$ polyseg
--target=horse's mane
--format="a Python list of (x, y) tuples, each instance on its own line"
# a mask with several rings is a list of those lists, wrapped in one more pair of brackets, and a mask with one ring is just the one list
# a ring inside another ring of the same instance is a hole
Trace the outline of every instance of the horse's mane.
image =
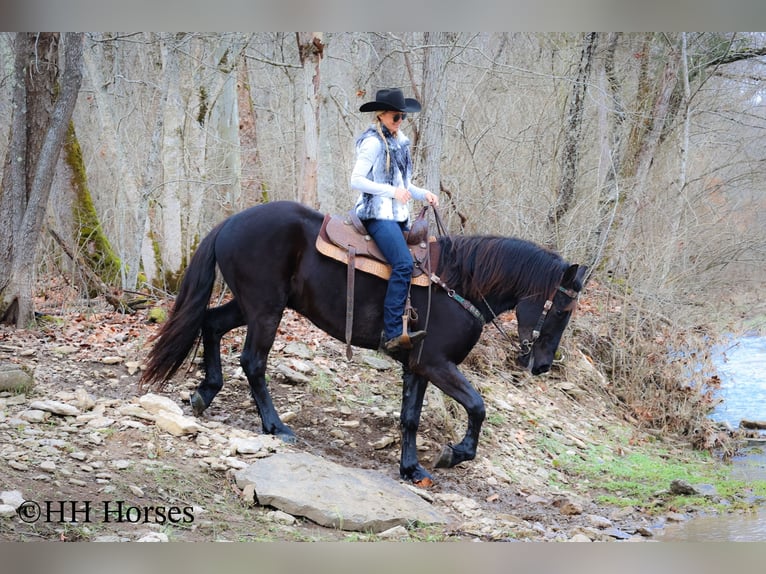
[(541, 295), (549, 295), (559, 285), (567, 264), (561, 256), (532, 242), (523, 239), (495, 236), (444, 236), (439, 238), (441, 250), (437, 273), (446, 284), (464, 297), (479, 301), (482, 296), (499, 295), (512, 291), (521, 297)]

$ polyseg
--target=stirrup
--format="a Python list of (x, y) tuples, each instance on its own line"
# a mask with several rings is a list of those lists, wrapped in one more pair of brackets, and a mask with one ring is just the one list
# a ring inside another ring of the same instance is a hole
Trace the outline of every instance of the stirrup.
[(383, 346), (385, 351), (391, 353), (403, 350), (409, 350), (426, 337), (427, 333), (426, 331), (417, 331), (410, 333), (404, 333), (385, 342)]

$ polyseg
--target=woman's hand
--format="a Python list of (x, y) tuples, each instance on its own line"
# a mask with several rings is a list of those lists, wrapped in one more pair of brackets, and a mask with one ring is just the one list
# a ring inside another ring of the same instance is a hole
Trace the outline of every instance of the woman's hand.
[(403, 187), (399, 187), (395, 189), (394, 195), (395, 199), (401, 203), (405, 204), (412, 198), (410, 191)]
[(433, 192), (428, 191), (425, 198), (426, 202), (430, 205), (434, 207), (438, 207), (439, 202), (438, 198), (439, 197), (432, 193)]

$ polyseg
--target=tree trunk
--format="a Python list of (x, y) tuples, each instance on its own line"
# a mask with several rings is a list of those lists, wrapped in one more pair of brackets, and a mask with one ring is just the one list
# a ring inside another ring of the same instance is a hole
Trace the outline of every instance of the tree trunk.
[(59, 33), (18, 33), (15, 42), (14, 87), (14, 106), (10, 142), (7, 152), (0, 201), (0, 211), (3, 215), (0, 248), (0, 321), (22, 327), (28, 325), (34, 318), (32, 299), (37, 248), (41, 233), (57, 161), (64, 142), (82, 81), (83, 33), (66, 33), (64, 44), (64, 72), (61, 85), (58, 85)]
[(121, 262), (114, 252), (109, 240), (104, 233), (101, 222), (95, 209), (87, 180), (82, 154), (73, 123), (71, 121), (64, 147), (62, 167), (68, 177), (68, 187), (74, 195), (71, 220), (74, 227), (68, 235), (73, 238), (81, 253), (81, 258), (99, 280), (97, 284), (87, 279), (86, 283), (91, 297), (103, 292), (102, 284), (117, 288), (121, 287), (120, 274)]
[(304, 83), (303, 116), (305, 129), (304, 136), (304, 151), (301, 167), (302, 174), (299, 195), (300, 202), (309, 206), (318, 207), (317, 181), (320, 130), (319, 121), (320, 68), (324, 47), (322, 34), (318, 32), (298, 33), (297, 37), (300, 59), (304, 74)]
[(560, 159), (560, 183), (555, 203), (548, 214), (547, 225), (548, 242), (552, 248), (557, 245), (557, 227), (562, 218), (569, 210), (573, 202), (577, 177), (577, 172), (579, 161), (579, 149), (582, 137), (582, 128), (585, 106), (585, 100), (593, 57), (598, 37), (598, 33), (589, 33), (584, 36), (583, 45), (576, 78), (572, 86), (567, 115), (563, 150)]
[(441, 176), (440, 167), (443, 137), (443, 128), (447, 103), (447, 76), (446, 69), (450, 52), (454, 39), (450, 33), (442, 32), (425, 32), (424, 44), (428, 47), (425, 54), (422, 99), (423, 112), (420, 116), (420, 138), (418, 142), (418, 155), (421, 160), (417, 166), (421, 179), (421, 185), (433, 192), (438, 194), (441, 187)]
[(622, 86), (615, 69), (615, 54), (621, 33), (608, 33), (602, 69), (599, 75), (600, 93), (604, 94), (602, 103), (598, 105), (601, 140), (600, 164), (604, 173), (603, 180), (600, 184), (600, 189), (597, 212), (594, 225), (591, 230), (586, 248), (585, 262), (592, 271), (599, 265), (620, 201), (620, 187), (618, 183), (618, 174), (620, 170), (620, 157), (623, 126), (626, 114), (620, 91)]
[(211, 103), (208, 127), (208, 139), (206, 147), (207, 165), (207, 172), (213, 183), (213, 188), (223, 204), (223, 215), (229, 215), (243, 209), (241, 183), (241, 166), (239, 128), (239, 117), (237, 83), (237, 69), (241, 47), (238, 37), (228, 38), (217, 46), (214, 55), (218, 73), (214, 77), (215, 84), (210, 91)]
[(647, 203), (647, 199), (653, 197), (649, 185), (649, 177), (652, 164), (658, 151), (661, 135), (669, 114), (671, 98), (677, 84), (681, 57), (680, 50), (672, 46), (666, 51), (665, 60), (658, 70), (655, 82), (651, 83), (651, 90), (646, 86), (638, 90), (642, 108), (647, 100), (651, 102), (646, 120), (632, 132), (632, 143), (628, 152), (630, 155), (621, 162), (626, 168), (623, 174), (623, 183), (628, 186), (624, 211), (620, 224), (620, 232), (611, 253), (614, 269), (626, 269), (630, 252), (628, 247), (635, 238), (638, 215)]
[(161, 34), (160, 45), (163, 76), (168, 80), (162, 82), (163, 95), (163, 105), (160, 112), (162, 116), (161, 171), (162, 184), (156, 195), (158, 202), (154, 227), (157, 231), (154, 236), (161, 246), (159, 257), (161, 264), (163, 287), (172, 292), (176, 290), (183, 268), (184, 256), (182, 249), (184, 245), (182, 223), (186, 213), (182, 206), (182, 197), (186, 196), (186, 176), (183, 163), (185, 107), (180, 94), (180, 78), (177, 48), (173, 34)]
[[(117, 97), (112, 91), (116, 89), (114, 76), (122, 73), (119, 64), (115, 64), (113, 52), (117, 50), (107, 38), (97, 42), (84, 53), (84, 61), (87, 77), (91, 84), (91, 94), (98, 127), (100, 131), (101, 159), (102, 166), (114, 172), (114, 204), (122, 206), (122, 215), (118, 228), (123, 244), (120, 254), (122, 265), (121, 272), (122, 288), (131, 289), (136, 287), (141, 261), (141, 243), (145, 222), (146, 207), (142, 206), (139, 189), (139, 178), (131, 158), (132, 140), (121, 135), (125, 132), (123, 111), (113, 102)], [(150, 282), (156, 276), (156, 267), (153, 256), (148, 262), (144, 260), (144, 270)], [(147, 105), (151, 105), (151, 99), (146, 97)]]

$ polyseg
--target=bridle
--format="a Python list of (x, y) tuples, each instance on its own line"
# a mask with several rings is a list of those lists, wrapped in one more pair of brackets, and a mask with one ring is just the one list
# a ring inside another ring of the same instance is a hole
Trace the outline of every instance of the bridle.
[(564, 310), (574, 310), (579, 296), (579, 292), (559, 285), (547, 299), (544, 304), (542, 310), (535, 327), (532, 331), (531, 339), (525, 339), (520, 342), (519, 349), (523, 356), (530, 354), (536, 341), (539, 339), (543, 326), (548, 314), (553, 305), (553, 300), (557, 291), (561, 292), (568, 296), (571, 300)]
[[(579, 297), (579, 292), (559, 285), (547, 299), (544, 304), (542, 310), (535, 327), (532, 331), (531, 339), (525, 339), (519, 342), (518, 349), (522, 356), (530, 354), (536, 341), (539, 339), (544, 323), (549, 312), (553, 305), (553, 300), (557, 291), (559, 291), (570, 297), (571, 301), (565, 308), (565, 310), (573, 310)], [(514, 346), (514, 341), (500, 325), (497, 320), (497, 316), (485, 298), (482, 295), (482, 301), (492, 315), (492, 323), (510, 344)]]

